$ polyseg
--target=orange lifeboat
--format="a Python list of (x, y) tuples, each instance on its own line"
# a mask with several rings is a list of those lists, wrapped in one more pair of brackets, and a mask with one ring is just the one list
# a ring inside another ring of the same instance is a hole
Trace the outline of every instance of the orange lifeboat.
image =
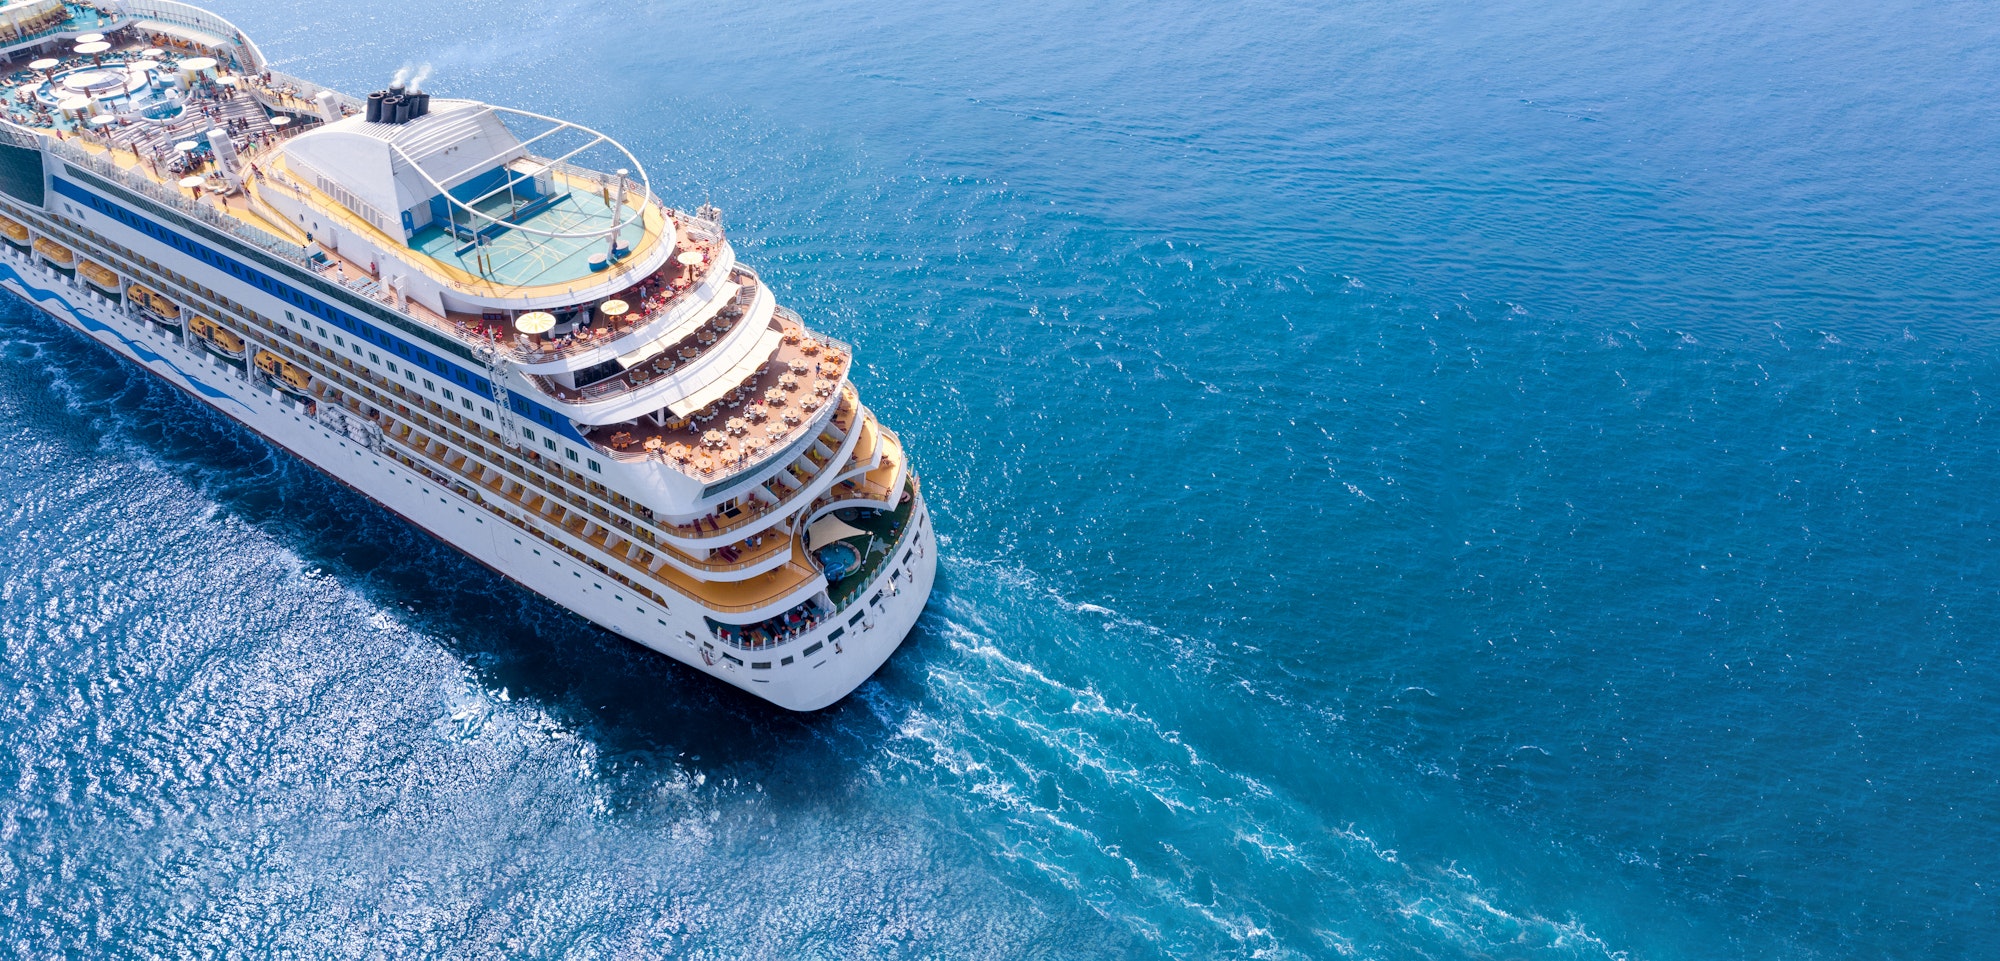
[(33, 244), (33, 249), (55, 266), (74, 269), (76, 263), (76, 256), (69, 248), (47, 237), (36, 238)]
[(116, 294), (119, 288), (119, 279), (115, 272), (101, 265), (87, 259), (81, 261), (78, 266), (78, 273), (91, 285), (107, 293)]
[(258, 350), (254, 358), (255, 365), (277, 388), (300, 397), (311, 397), (311, 374), (267, 350)]
[(182, 313), (181, 308), (149, 288), (133, 283), (125, 289), (129, 301), (156, 323), (179, 329)]
[(203, 346), (227, 360), (242, 363), (248, 345), (241, 337), (209, 318), (199, 315), (192, 315), (188, 322), (189, 330), (199, 338)]

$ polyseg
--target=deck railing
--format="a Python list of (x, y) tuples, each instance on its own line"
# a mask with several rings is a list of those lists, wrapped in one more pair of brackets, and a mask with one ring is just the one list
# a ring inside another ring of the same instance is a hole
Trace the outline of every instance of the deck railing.
[(244, 242), (303, 267), (310, 267), (306, 249), (218, 211), (213, 207), (196, 201), (176, 188), (160, 184), (139, 171), (120, 167), (106, 157), (92, 153), (72, 143), (29, 134), (46, 153), (175, 210)]
[(146, 19), (192, 27), (213, 35), (225, 43), (235, 46), (244, 54), (242, 66), (247, 72), (260, 72), (267, 69), (267, 63), (257, 46), (234, 24), (204, 9), (171, 0), (118, 0), (116, 6), (135, 19)]

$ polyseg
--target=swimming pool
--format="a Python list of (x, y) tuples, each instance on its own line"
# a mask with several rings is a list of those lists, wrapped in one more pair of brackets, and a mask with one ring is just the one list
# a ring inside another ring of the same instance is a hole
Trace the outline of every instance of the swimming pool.
[(822, 567), (829, 582), (838, 581), (859, 567), (861, 559), (859, 551), (853, 546), (844, 542), (837, 541), (818, 549), (814, 552)]

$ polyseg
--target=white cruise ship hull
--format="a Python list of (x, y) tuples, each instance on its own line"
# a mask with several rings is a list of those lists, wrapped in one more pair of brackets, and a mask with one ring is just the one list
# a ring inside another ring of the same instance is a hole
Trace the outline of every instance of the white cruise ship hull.
[[(733, 650), (700, 640), (710, 636), (701, 611), (691, 604), (658, 605), (553, 550), (540, 550), (486, 506), (405, 466), (306, 413), (305, 407), (260, 378), (254, 369), (228, 364), (207, 350), (43, 265), (11, 246), (0, 243), (0, 286), (316, 467), (489, 568), (602, 627), (776, 705), (796, 711), (818, 710), (840, 700), (869, 678), (911, 633), (933, 587), (937, 550), (929, 516), (920, 494), (893, 554), (902, 560), (884, 564), (850, 611), (767, 652)], [(194, 274), (203, 266), (189, 259), (173, 269)], [(260, 292), (246, 289), (231, 295), (250, 301)], [(155, 254), (164, 260), (175, 253), (162, 249)]]

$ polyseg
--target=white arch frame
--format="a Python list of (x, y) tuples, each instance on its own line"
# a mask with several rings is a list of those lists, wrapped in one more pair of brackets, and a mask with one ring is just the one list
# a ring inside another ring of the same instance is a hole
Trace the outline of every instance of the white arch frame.
[[(480, 103), (481, 108), (498, 114), (520, 116), (554, 125), (549, 129), (519, 142), (506, 150), (464, 167), (460, 172), (482, 170), (508, 154), (548, 137), (569, 130), (578, 131), (594, 139), (552, 160), (536, 160), (543, 165), (541, 172), (552, 172), (569, 158), (606, 143), (624, 156), (631, 165), (628, 169), (637, 173), (641, 199), (651, 196), (650, 179), (644, 167), (626, 147), (606, 134), (579, 124), (509, 107)], [(631, 202), (631, 215), (623, 219), (614, 216), (613, 224), (575, 232), (545, 230), (503, 220), (478, 210), (472, 205), (513, 186), (513, 181), (469, 201), (460, 201), (418, 162), (393, 141), (386, 141), (391, 149), (413, 169), (452, 206), (462, 209), (481, 220), (547, 239), (598, 239), (622, 230), (635, 223), (643, 224), (644, 202)], [(619, 177), (619, 172), (604, 175)]]

